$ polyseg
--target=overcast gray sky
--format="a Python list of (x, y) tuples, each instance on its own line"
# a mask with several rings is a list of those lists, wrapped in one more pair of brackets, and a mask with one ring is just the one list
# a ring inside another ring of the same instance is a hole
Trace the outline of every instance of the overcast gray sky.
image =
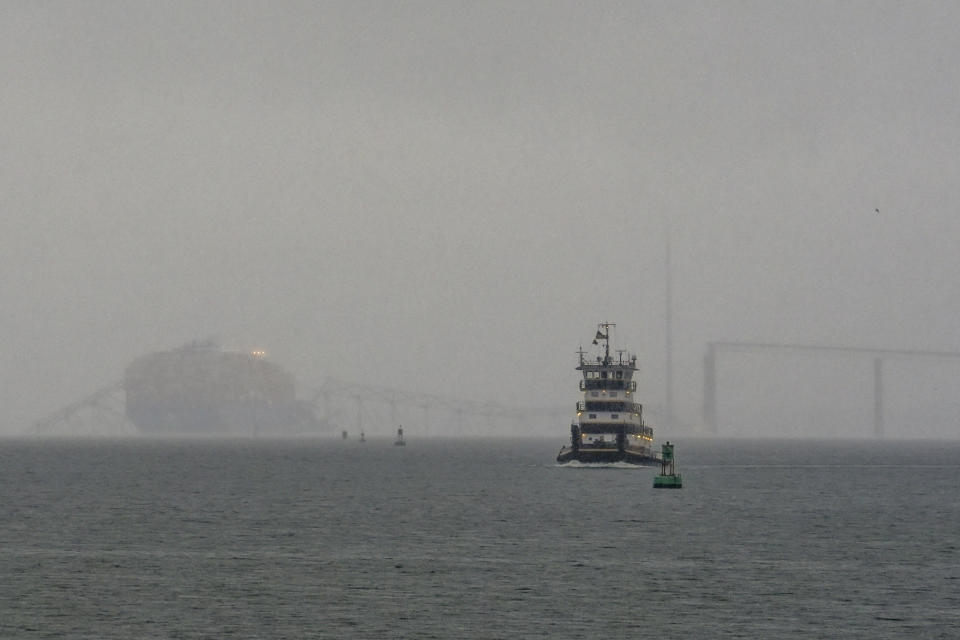
[(572, 404), (576, 398), (575, 350), (606, 319), (641, 357), (643, 393), (651, 404), (663, 403), (664, 241), (669, 227), (673, 251), (678, 419), (693, 428), (700, 420), (703, 353), (710, 340), (751, 340), (960, 351), (960, 223), (957, 219), (960, 145), (960, 6), (950, 2), (231, 2), (5, 2), (0, 5), (0, 282), (3, 424), (7, 433), (119, 377), (133, 357), (211, 335), (234, 347), (263, 347), (307, 388), (326, 375), (411, 390), (523, 405)]

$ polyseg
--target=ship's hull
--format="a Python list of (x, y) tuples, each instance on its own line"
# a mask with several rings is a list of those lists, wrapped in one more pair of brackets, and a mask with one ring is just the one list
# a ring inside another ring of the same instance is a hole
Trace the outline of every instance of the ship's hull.
[(311, 407), (296, 400), (293, 376), (278, 366), (253, 353), (231, 352), (204, 345), (189, 345), (179, 349), (145, 355), (133, 361), (125, 370), (126, 415), (141, 433), (157, 435), (280, 435), (317, 430), (319, 425)]
[(634, 450), (630, 449), (620, 450), (613, 448), (595, 448), (581, 447), (576, 450), (569, 447), (563, 447), (557, 457), (557, 462), (563, 464), (574, 462), (589, 464), (606, 464), (622, 462), (642, 466), (654, 466), (660, 464), (660, 459), (648, 450)]
[(141, 433), (159, 436), (203, 435), (207, 436), (230, 435), (286, 435), (307, 431), (314, 431), (315, 417), (309, 407), (302, 403), (295, 402), (276, 405), (261, 403), (239, 403), (233, 404), (219, 403), (213, 406), (195, 407), (185, 407), (173, 405), (132, 405), (127, 407), (127, 415)]

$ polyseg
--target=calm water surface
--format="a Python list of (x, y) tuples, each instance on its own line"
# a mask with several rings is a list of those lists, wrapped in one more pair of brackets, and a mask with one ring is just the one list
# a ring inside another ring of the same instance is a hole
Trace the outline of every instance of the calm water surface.
[(0, 638), (627, 638), (956, 638), (960, 627), (960, 443), (915, 443), (678, 440), (676, 456), (686, 486), (680, 491), (652, 490), (653, 469), (559, 467), (552, 462), (563, 437), (555, 440), (469, 441), (411, 439), (406, 448), (383, 441), (0, 441)]

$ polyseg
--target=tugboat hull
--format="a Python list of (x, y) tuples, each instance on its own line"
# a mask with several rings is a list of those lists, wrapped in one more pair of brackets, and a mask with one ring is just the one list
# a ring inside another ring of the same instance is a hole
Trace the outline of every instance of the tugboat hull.
[(621, 462), (642, 466), (655, 466), (660, 464), (660, 459), (649, 453), (636, 451), (600, 450), (595, 449), (581, 448), (577, 451), (568, 447), (564, 447), (557, 456), (557, 462), (563, 464), (573, 462), (592, 464), (607, 464)]

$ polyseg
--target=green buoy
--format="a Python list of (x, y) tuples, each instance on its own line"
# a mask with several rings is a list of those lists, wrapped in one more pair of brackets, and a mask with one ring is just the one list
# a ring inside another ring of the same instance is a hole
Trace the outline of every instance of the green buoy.
[(673, 444), (666, 442), (661, 446), (661, 474), (654, 477), (653, 488), (682, 488), (682, 480), (681, 475), (676, 473), (675, 467), (674, 448)]

